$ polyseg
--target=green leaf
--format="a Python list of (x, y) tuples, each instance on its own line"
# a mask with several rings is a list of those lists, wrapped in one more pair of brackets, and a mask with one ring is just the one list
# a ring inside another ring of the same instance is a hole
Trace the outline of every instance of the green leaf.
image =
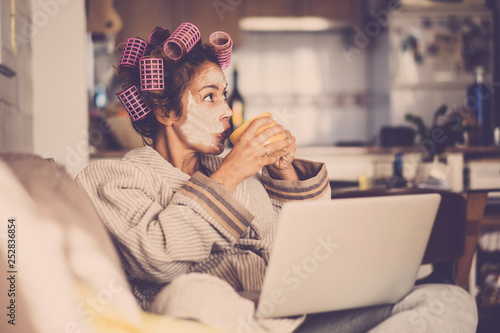
[(421, 138), (422, 139), (426, 138), (427, 137), (427, 133), (428, 131), (421, 117), (419, 116), (415, 116), (411, 114), (406, 114), (405, 116), (405, 120), (411, 123), (417, 127), (417, 132)]
[(432, 126), (435, 127), (437, 126), (437, 122), (439, 118), (440, 117), (445, 115), (447, 111), (447, 105), (443, 104), (445, 105), (440, 106), (435, 113), (433, 119)]

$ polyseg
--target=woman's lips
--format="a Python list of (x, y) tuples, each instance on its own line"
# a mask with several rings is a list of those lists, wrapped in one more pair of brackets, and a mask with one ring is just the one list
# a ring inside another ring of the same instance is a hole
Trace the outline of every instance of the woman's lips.
[(219, 135), (225, 139), (226, 139), (230, 136), (231, 132), (231, 129), (229, 128), (227, 129), (221, 133)]

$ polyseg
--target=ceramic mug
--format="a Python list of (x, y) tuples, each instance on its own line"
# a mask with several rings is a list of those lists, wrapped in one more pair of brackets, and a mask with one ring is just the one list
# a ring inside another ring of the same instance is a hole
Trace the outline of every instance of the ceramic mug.
[[(269, 111), (264, 113), (260, 114), (247, 121), (240, 126), (231, 134), (229, 138), (232, 144), (235, 145), (241, 135), (252, 122), (254, 120), (261, 117), (273, 117)], [(286, 139), (285, 133), (281, 133), (268, 138), (262, 145), (264, 146), (273, 142)], [(277, 125), (276, 121), (273, 120), (272, 124), (265, 125), (261, 127), (257, 130), (256, 135), (257, 135), (267, 128)], [(277, 151), (270, 155), (271, 156), (277, 155), (281, 151)]]

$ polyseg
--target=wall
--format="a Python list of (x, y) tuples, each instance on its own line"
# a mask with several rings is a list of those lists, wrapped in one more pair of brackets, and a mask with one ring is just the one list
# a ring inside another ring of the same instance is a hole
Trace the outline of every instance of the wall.
[(34, 152), (45, 157), (52, 157), (59, 163), (65, 165), (71, 175), (75, 175), (88, 164), (89, 157), (88, 146), (88, 105), (86, 88), (86, 36), (85, 5), (84, 0), (32, 0), (32, 8), (33, 28), (32, 32), (33, 54), (33, 132)]
[[(6, 62), (16, 75), (10, 78), (0, 74), (0, 152), (16, 151), (19, 152), (32, 152), (33, 148), (32, 125), (33, 118), (31, 104), (32, 93), (31, 76), (31, 47), (29, 38), (26, 38), (26, 33), (30, 28), (30, 0), (17, 0), (15, 3), (15, 45), (14, 52), (12, 52), (11, 35), (8, 33), (2, 36), (2, 63)], [(0, 31), (10, 31), (11, 0), (1, 0), (2, 26)]]
[(335, 31), (326, 32), (298, 32), (294, 33), (274, 32), (244, 32), (242, 46), (234, 52), (231, 65), (227, 72), (230, 92), (233, 85), (231, 71), (237, 66), (239, 71), (238, 86), (246, 102), (245, 118), (249, 119), (260, 112), (270, 111), (280, 124), (290, 129), (297, 139), (297, 146), (332, 145), (341, 142), (357, 142), (370, 140), (366, 135), (367, 122), (365, 65), (366, 63), (364, 50), (349, 55), (344, 52), (341, 46), (348, 36), (345, 32)]

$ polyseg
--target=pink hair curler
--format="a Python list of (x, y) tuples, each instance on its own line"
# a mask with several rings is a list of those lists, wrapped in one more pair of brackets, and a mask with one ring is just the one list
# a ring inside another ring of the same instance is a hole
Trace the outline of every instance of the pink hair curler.
[(137, 38), (128, 38), (125, 43), (120, 59), (119, 66), (134, 68), (138, 68), (140, 58), (144, 55), (148, 46), (146, 42), (141, 39)]
[(210, 35), (209, 40), (214, 49), (217, 56), (219, 65), (221, 69), (225, 69), (230, 66), (231, 60), (231, 56), (232, 52), (233, 42), (231, 38), (227, 33), (220, 31), (216, 31)]
[(164, 73), (163, 58), (146, 58), (144, 57), (140, 59), (140, 71), (141, 89), (142, 91), (157, 90), (164, 90)]
[(132, 86), (116, 95), (121, 102), (129, 114), (133, 121), (136, 121), (141, 119), (148, 114), (151, 110), (147, 104), (146, 104), (136, 86)]
[(188, 22), (184, 22), (173, 32), (167, 40), (164, 45), (164, 51), (167, 57), (173, 60), (177, 60), (190, 51), (194, 46), (201, 38), (200, 30), (194, 25)]
[(161, 27), (156, 27), (150, 34), (148, 39), (148, 43), (155, 47), (162, 45), (166, 40), (168, 35), (167, 30)]

